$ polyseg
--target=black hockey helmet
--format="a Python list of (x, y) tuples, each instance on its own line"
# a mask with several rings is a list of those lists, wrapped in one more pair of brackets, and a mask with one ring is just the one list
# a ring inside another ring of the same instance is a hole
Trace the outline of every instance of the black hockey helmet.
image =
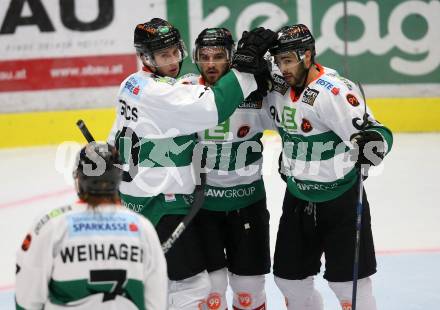
[(283, 27), (277, 32), (278, 36), (275, 45), (269, 49), (270, 54), (273, 56), (288, 52), (295, 52), (299, 61), (303, 57), (306, 50), (311, 50), (312, 54), (312, 61), (316, 54), (315, 47), (315, 40), (307, 26), (300, 24), (294, 24), (296, 25), (286, 26)]
[(229, 30), (225, 28), (205, 28), (198, 36), (195, 42), (195, 46), (193, 52), (193, 61), (198, 63), (199, 59), (199, 54), (200, 48), (214, 47), (221, 47), (225, 49), (227, 56), (227, 58), (230, 62), (235, 51), (235, 43)]
[(153, 55), (153, 53), (173, 46), (177, 46), (181, 52), (182, 60), (187, 54), (184, 42), (182, 40), (179, 30), (167, 21), (160, 18), (154, 18), (147, 22), (137, 25), (134, 32), (134, 46), (138, 54), (144, 54), (151, 63), (153, 65), (155, 65)]
[(118, 193), (118, 188), (122, 178), (121, 162), (116, 148), (106, 143), (101, 143), (91, 142), (81, 149), (76, 158), (76, 168), (73, 172), (73, 175), (78, 195), (82, 199), (86, 199), (91, 196), (98, 197), (114, 197), (114, 195)]

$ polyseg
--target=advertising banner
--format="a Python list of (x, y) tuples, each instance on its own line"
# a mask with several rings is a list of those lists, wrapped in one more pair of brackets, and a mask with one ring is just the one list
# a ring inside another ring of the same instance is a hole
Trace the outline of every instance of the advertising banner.
[[(303, 23), (310, 27), (317, 41), (317, 60), (324, 65), (334, 68), (349, 78), (363, 83), (370, 97), (440, 97), (440, 91), (440, 0), (390, 0), (384, 1), (360, 0), (346, 1), (276, 0), (266, 1), (250, 0), (244, 1), (183, 0), (0, 0), (0, 113), (106, 107), (112, 106), (117, 87), (124, 78), (139, 68), (133, 46), (133, 30), (135, 25), (155, 17), (167, 18), (180, 29), (188, 49), (192, 50), (194, 41), (200, 31), (207, 27), (228, 27), (237, 41), (243, 31), (262, 26), (275, 30), (286, 24)], [(197, 70), (189, 57), (184, 62), (183, 73)]]

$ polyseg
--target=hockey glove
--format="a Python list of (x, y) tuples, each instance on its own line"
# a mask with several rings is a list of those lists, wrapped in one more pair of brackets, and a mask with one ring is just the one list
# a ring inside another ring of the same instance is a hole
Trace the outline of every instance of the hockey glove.
[(238, 43), (238, 48), (234, 55), (232, 62), (232, 67), (237, 69), (238, 71), (255, 74), (262, 73), (265, 69), (266, 65), (263, 56), (276, 40), (277, 36), (273, 31), (260, 27), (249, 32), (244, 31), (242, 37)]
[(349, 139), (355, 148), (351, 150), (350, 155), (352, 161), (356, 161), (356, 166), (361, 168), (361, 165), (370, 165), (376, 166), (380, 164), (383, 159), (385, 155), (385, 146), (384, 141), (381, 135), (377, 132), (373, 130), (368, 130), (364, 131), (361, 131), (352, 135)]

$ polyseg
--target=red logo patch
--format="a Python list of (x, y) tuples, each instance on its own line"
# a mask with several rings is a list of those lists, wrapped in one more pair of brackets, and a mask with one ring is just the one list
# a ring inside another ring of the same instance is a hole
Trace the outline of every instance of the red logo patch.
[(302, 131), (306, 133), (310, 132), (313, 128), (311, 124), (307, 119), (303, 118), (301, 126)]
[(358, 106), (359, 105), (359, 101), (358, 100), (355, 96), (351, 94), (347, 94), (346, 98), (348, 102), (348, 103), (354, 107)]
[(245, 126), (241, 126), (238, 130), (237, 133), (237, 137), (242, 138), (246, 136), (249, 132), (250, 131), (250, 127), (247, 125), (243, 125)]
[(350, 310), (352, 309), (352, 305), (350, 301), (341, 301), (342, 310)]
[(338, 95), (340, 90), (339, 88), (333, 87), (331, 91), (334, 95)]
[(220, 294), (216, 293), (212, 293), (208, 296), (207, 301), (208, 310), (209, 309), (215, 310), (220, 309), (221, 305), (221, 298)]
[(238, 293), (238, 301), (240, 305), (244, 307), (248, 307), (251, 306), (252, 302), (252, 299), (250, 294), (249, 293), (241, 292), (242, 293)]
[(135, 223), (131, 223), (129, 226), (129, 230), (133, 232), (134, 232), (138, 231), (138, 227)]
[(27, 234), (24, 240), (23, 239), (22, 248), (23, 251), (27, 251), (29, 248), (31, 244), (32, 238), (30, 234)]

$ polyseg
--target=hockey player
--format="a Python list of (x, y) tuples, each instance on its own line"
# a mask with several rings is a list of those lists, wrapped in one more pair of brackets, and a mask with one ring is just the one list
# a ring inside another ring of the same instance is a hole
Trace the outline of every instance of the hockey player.
[[(272, 31), (261, 28), (246, 34), (241, 47), (237, 52), (238, 56), (233, 63), (235, 67), (222, 77), (214, 87), (176, 84), (174, 79), (178, 74), (184, 56), (186, 52), (178, 30), (165, 20), (155, 18), (135, 28), (134, 41), (137, 53), (143, 65), (142, 70), (129, 76), (121, 85), (118, 97), (117, 115), (109, 141), (118, 147), (123, 158), (124, 167), (123, 180), (120, 187), (122, 201), (125, 206), (142, 214), (152, 221), (162, 242), (168, 238), (189, 210), (195, 185), (193, 173), (192, 157), (196, 139), (195, 133), (214, 126), (226, 120), (243, 100), (253, 91), (257, 89), (257, 84), (253, 75), (242, 71), (257, 73), (264, 54), (275, 39), (275, 35)], [(166, 255), (169, 280), (169, 309), (196, 309), (200, 303), (205, 302), (209, 292), (210, 284), (197, 232), (191, 223)], [(262, 87), (268, 86), (262, 82)]]
[[(271, 92), (265, 99), (276, 106), (274, 118), (283, 142), (281, 171), (287, 185), (276, 243), (273, 271), (276, 283), (286, 298), (288, 309), (323, 309), (322, 299), (314, 287), (314, 276), (320, 271), (320, 257), (325, 254), (325, 277), (340, 302), (342, 309), (351, 309), (351, 302), (355, 240), (356, 206), (358, 194), (356, 185), (358, 179), (357, 166), (377, 165), (392, 148), (392, 132), (374, 119), (371, 111), (367, 109), (368, 123), (364, 130), (361, 125), (364, 115), (365, 103), (359, 89), (353, 82), (340, 76), (333, 70), (326, 68), (315, 62), (315, 41), (308, 28), (303, 24), (282, 27), (278, 33), (278, 40), (270, 51), (286, 82), (290, 85), (289, 89)], [(370, 276), (376, 272), (376, 264), (370, 220), (370, 213), (367, 198), (363, 192), (363, 206), (357, 304), (359, 310), (371, 310), (376, 309)], [(351, 141), (359, 155), (356, 160), (352, 160), (353, 150)]]
[(16, 277), (16, 309), (92, 309), (96, 310), (125, 309), (144, 309), (167, 310), (167, 274), (165, 258), (156, 232), (152, 224), (141, 216), (121, 206), (118, 193), (118, 188), (121, 178), (119, 155), (116, 149), (106, 144), (90, 143), (78, 153), (77, 160), (78, 165), (74, 173), (75, 184), (80, 201), (74, 204), (55, 209), (40, 218), (26, 236), (17, 254)]
[[(226, 294), (228, 279), (233, 292), (233, 309), (265, 309), (265, 274), (270, 272), (269, 225), (269, 215), (266, 205), (265, 189), (261, 173), (262, 159), (262, 146), (261, 139), (264, 129), (272, 129), (274, 124), (262, 104), (262, 98), (256, 98), (253, 94), (240, 104), (231, 117), (214, 127), (198, 133), (199, 140), (207, 146), (204, 154), (208, 171), (206, 180), (204, 205), (196, 217), (196, 224), (199, 229), (211, 283), (211, 291), (206, 303), (209, 309), (227, 309)], [(187, 75), (179, 79), (179, 83), (212, 86), (229, 71), (235, 46), (230, 30), (223, 28), (207, 28), (200, 33), (195, 42), (193, 57), (201, 75)]]

